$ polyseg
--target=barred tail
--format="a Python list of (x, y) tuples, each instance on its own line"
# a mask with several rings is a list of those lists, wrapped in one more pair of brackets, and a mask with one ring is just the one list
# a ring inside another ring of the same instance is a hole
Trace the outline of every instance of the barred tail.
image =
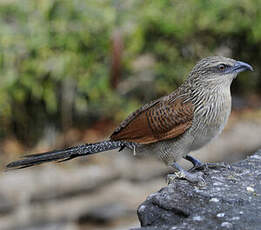
[(45, 162), (56, 161), (61, 162), (73, 159), (74, 158), (86, 155), (89, 155), (118, 148), (120, 148), (121, 151), (124, 147), (133, 148), (131, 143), (120, 141), (104, 141), (96, 143), (80, 145), (61, 150), (56, 150), (48, 152), (37, 154), (35, 154), (24, 156), (24, 159), (16, 161), (9, 163), (6, 167), (10, 169), (13, 168), (19, 169), (29, 167), (35, 165), (41, 164)]

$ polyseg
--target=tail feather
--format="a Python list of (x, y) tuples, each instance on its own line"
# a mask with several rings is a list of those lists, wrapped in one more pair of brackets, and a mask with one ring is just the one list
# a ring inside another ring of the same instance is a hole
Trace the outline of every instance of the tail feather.
[(54, 161), (61, 162), (73, 159), (74, 158), (86, 155), (89, 155), (118, 148), (122, 148), (121, 149), (125, 147), (132, 148), (132, 143), (125, 142), (119, 141), (102, 141), (104, 142), (100, 142), (91, 144), (85, 144), (68, 148), (66, 149), (60, 150), (56, 150), (48, 152), (36, 154), (26, 155), (23, 159), (9, 163), (6, 167), (10, 169), (12, 168), (17, 169), (19, 169), (41, 164), (47, 162)]

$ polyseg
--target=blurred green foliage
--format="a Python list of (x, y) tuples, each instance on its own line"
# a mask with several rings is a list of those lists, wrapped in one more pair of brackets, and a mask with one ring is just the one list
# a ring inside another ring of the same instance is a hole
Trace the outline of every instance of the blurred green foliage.
[[(146, 101), (165, 94), (175, 89), (182, 81), (193, 65), (202, 57), (221, 53), (251, 63), (256, 69), (254, 76), (242, 77), (234, 84), (234, 91), (238, 93), (257, 92), (261, 87), (260, 70), (258, 66), (261, 60), (261, 5), (259, 0), (218, 1), (210, 0), (197, 0), (177, 1), (171, 0), (145, 1), (133, 0), (128, 1), (112, 0), (2, 0), (0, 6), (0, 135), (14, 134), (21, 138), (34, 141), (41, 136), (45, 126), (52, 124), (60, 128), (72, 125), (88, 126), (91, 121), (101, 118), (113, 118), (119, 120), (123, 118), (130, 112)], [(121, 60), (121, 73), (118, 86), (115, 90), (111, 87), (112, 39), (115, 31), (119, 31), (124, 44)], [(150, 56), (151, 63), (143, 68), (143, 64), (136, 63), (144, 56)], [(131, 79), (143, 82), (135, 87), (131, 87)], [(152, 75), (145, 81), (141, 81), (142, 76), (148, 74)], [(126, 82), (128, 88), (122, 91), (121, 82)]]

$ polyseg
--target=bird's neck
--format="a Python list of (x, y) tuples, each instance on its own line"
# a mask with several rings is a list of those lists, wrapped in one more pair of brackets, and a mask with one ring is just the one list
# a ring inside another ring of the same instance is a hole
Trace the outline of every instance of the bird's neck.
[(195, 82), (191, 83), (185, 82), (185, 86), (183, 87), (187, 87), (187, 84), (189, 84), (190, 90), (189, 95), (190, 93), (190, 98), (195, 105), (204, 101), (206, 103), (210, 103), (210, 104), (219, 102), (226, 102), (230, 103), (231, 101), (231, 94), (230, 90), (231, 82), (228, 78), (228, 80), (220, 82), (216, 81), (210, 82), (212, 81), (206, 82)]

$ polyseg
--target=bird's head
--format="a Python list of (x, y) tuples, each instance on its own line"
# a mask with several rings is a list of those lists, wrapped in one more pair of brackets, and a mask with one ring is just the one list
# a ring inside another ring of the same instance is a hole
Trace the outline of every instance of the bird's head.
[(189, 76), (189, 79), (193, 80), (194, 78), (197, 82), (201, 82), (209, 84), (222, 84), (227, 83), (230, 85), (232, 81), (240, 72), (248, 70), (253, 72), (253, 67), (248, 64), (244, 62), (239, 61), (221, 56), (213, 56), (211, 57), (207, 57), (199, 61), (194, 67), (191, 72)]

